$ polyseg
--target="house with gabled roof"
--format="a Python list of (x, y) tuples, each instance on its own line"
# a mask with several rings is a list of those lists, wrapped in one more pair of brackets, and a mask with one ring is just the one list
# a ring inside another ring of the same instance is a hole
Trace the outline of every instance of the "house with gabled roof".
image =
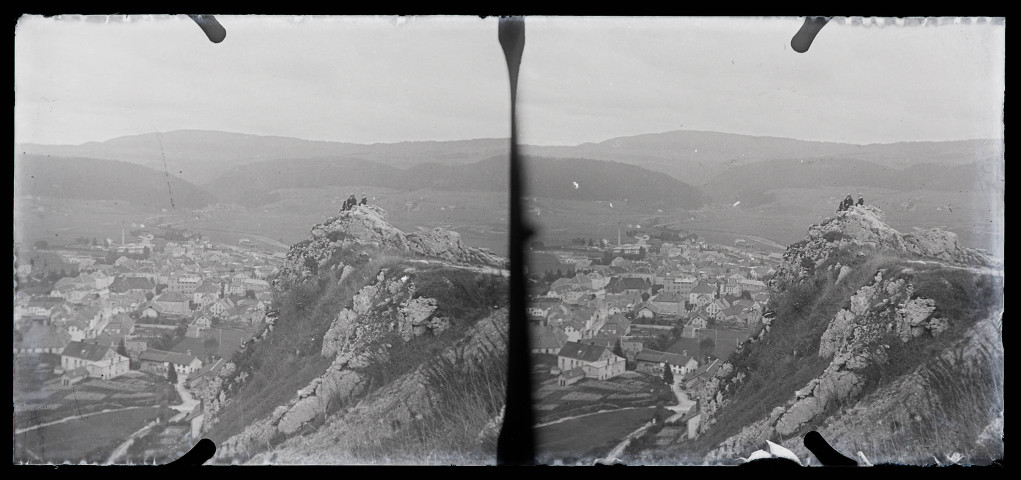
[(609, 317), (597, 332), (598, 334), (613, 337), (619, 337), (629, 335), (631, 328), (631, 322), (625, 315), (618, 313)]
[(213, 298), (212, 302), (208, 302), (207, 305), (218, 300), (222, 289), (221, 285), (210, 281), (205, 281), (196, 287), (192, 293), (192, 301), (197, 304), (202, 305), (206, 298)]
[(562, 348), (567, 341), (567, 336), (564, 332), (550, 327), (540, 326), (530, 326), (529, 331), (531, 336), (530, 347), (532, 353), (551, 354), (557, 354)]
[(742, 291), (748, 291), (754, 293), (760, 292), (766, 290), (766, 285), (762, 281), (751, 279), (745, 279), (739, 281), (740, 286)]
[(726, 309), (731, 307), (731, 303), (725, 298), (720, 298), (716, 299), (705, 307), (706, 312), (711, 316), (715, 317), (719, 312)]
[(71, 340), (70, 335), (65, 331), (53, 326), (34, 322), (23, 335), (20, 342), (15, 343), (14, 353), (49, 353), (60, 354)]
[(135, 321), (128, 315), (124, 313), (120, 313), (113, 316), (102, 331), (102, 333), (121, 336), (131, 335), (134, 331)]
[(613, 277), (606, 288), (607, 293), (613, 293), (618, 294), (622, 293), (629, 294), (638, 294), (647, 293), (651, 295), (651, 283), (641, 278), (629, 277)]
[(689, 303), (699, 305), (704, 305), (715, 299), (716, 288), (705, 283), (701, 283), (693, 287), (689, 293)]
[(129, 369), (129, 359), (116, 353), (114, 349), (109, 346), (96, 343), (88, 343), (72, 341), (61, 351), (61, 367), (63, 371), (68, 371), (83, 367), (88, 371), (88, 376), (105, 379), (113, 378), (126, 373)]
[(577, 367), (566, 371), (562, 371), (558, 376), (557, 381), (558, 386), (567, 386), (576, 383), (587, 376), (584, 369), (580, 367)]
[(661, 314), (668, 315), (679, 315), (684, 312), (687, 295), (683, 295), (677, 292), (664, 291), (649, 300), (650, 303), (656, 306)]
[(577, 341), (583, 338), (586, 327), (583, 321), (571, 318), (568, 318), (561, 326), (562, 330), (565, 334), (568, 341)]
[(203, 362), (194, 355), (153, 349), (149, 349), (139, 354), (140, 366), (141, 370), (160, 375), (165, 375), (168, 370), (172, 366), (181, 379), (202, 368)]
[(697, 284), (697, 280), (695, 277), (685, 274), (681, 274), (681, 275), (668, 277), (663, 279), (663, 290), (666, 292), (671, 292), (680, 294), (686, 297)]
[(28, 302), (24, 310), (26, 316), (50, 317), (55, 311), (65, 304), (65, 299), (60, 297), (46, 296), (32, 297)]
[(635, 358), (636, 366), (636, 370), (642, 372), (654, 375), (661, 375), (666, 364), (670, 364), (671, 370), (677, 380), (698, 368), (698, 363), (693, 356), (674, 353), (651, 350), (646, 349), (638, 353)]
[(648, 319), (652, 319), (657, 317), (661, 314), (660, 310), (656, 305), (649, 302), (643, 302), (638, 304), (634, 314), (636, 318)]
[(558, 354), (558, 367), (563, 372), (579, 367), (583, 369), (586, 377), (601, 380), (612, 378), (624, 372), (626, 362), (624, 358), (614, 355), (610, 349), (604, 346), (588, 345), (576, 342), (567, 342)]
[(697, 389), (703, 384), (712, 378), (723, 363), (720, 359), (714, 359), (707, 364), (700, 366), (695, 370), (690, 372), (683, 380), (686, 389)]
[(533, 297), (528, 300), (526, 308), (526, 313), (530, 315), (546, 317), (550, 314), (551, 309), (555, 308), (561, 304), (561, 300), (556, 298), (548, 297)]
[(153, 302), (160, 310), (162, 314), (179, 315), (188, 315), (191, 311), (189, 303), (190, 299), (187, 295), (177, 292), (172, 292), (168, 291), (155, 298)]

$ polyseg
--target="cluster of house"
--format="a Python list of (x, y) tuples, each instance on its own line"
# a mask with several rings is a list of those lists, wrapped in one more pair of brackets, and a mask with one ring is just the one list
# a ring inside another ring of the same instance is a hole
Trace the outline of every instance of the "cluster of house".
[[(130, 365), (129, 357), (119, 354), (113, 346), (101, 343), (71, 341), (60, 351), (61, 361), (59, 366), (55, 368), (55, 373), (61, 375), (61, 383), (65, 386), (71, 385), (89, 377), (104, 379), (115, 378), (128, 372)], [(180, 378), (184, 378), (201, 369), (203, 364), (202, 360), (190, 353), (181, 353), (150, 349), (146, 349), (139, 354), (140, 370), (165, 376), (172, 367)]]
[(635, 312), (636, 318), (651, 319), (663, 316), (688, 317), (692, 329), (685, 332), (685, 336), (694, 337), (697, 329), (705, 328), (710, 319), (716, 322), (733, 326), (751, 326), (759, 322), (769, 298), (765, 283), (760, 280), (745, 277), (743, 273), (734, 273), (722, 279), (697, 278), (687, 275), (664, 280), (663, 287), (658, 294), (636, 308)]
[(714, 372), (710, 370), (718, 361), (714, 359), (710, 364), (701, 367), (697, 358), (686, 351), (681, 353), (665, 352), (642, 348), (640, 342), (630, 348), (623, 349), (623, 357), (615, 354), (613, 348), (596, 341), (583, 341), (579, 342), (566, 342), (557, 353), (557, 365), (551, 369), (551, 373), (557, 376), (558, 385), (563, 386), (570, 385), (584, 378), (603, 380), (610, 379), (626, 371), (627, 362), (634, 362), (636, 371), (659, 376), (669, 367), (676, 382), (681, 382), (691, 388), (695, 383), (706, 380)]
[(228, 322), (254, 325), (264, 321), (272, 300), (269, 283), (265, 279), (254, 278), (248, 273), (236, 273), (231, 276), (209, 277), (190, 275), (169, 278), (168, 287), (159, 295), (142, 305), (139, 310), (141, 322), (148, 324), (160, 324), (161, 319), (190, 318), (188, 336), (199, 337), (205, 329), (211, 328), (213, 318)]
[[(629, 260), (617, 256), (609, 265), (593, 265), (577, 258), (578, 252), (564, 252), (574, 267), (585, 267), (586, 272), (555, 280), (545, 292), (534, 292), (527, 307), (532, 353), (558, 355), (556, 371), (560, 385), (568, 385), (583, 378), (606, 379), (624, 372), (625, 362), (633, 362), (639, 371), (660, 374), (668, 364), (677, 378), (702, 378), (695, 355), (662, 352), (645, 349), (640, 338), (630, 336), (632, 323), (643, 323), (660, 318), (684, 322), (683, 337), (693, 338), (712, 321), (737, 327), (750, 326), (760, 321), (768, 300), (765, 280), (774, 273), (779, 257), (690, 242), (684, 245), (661, 244), (642, 260)], [(613, 354), (613, 348), (619, 344), (624, 357)]]
[(195, 356), (147, 349), (147, 339), (174, 330), (183, 322), (188, 322), (187, 336), (198, 337), (217, 320), (230, 323), (255, 324), (264, 320), (272, 301), (268, 278), (278, 271), (281, 257), (248, 249), (214, 244), (196, 239), (181, 243), (169, 242), (153, 243), (153, 236), (142, 234), (139, 244), (124, 244), (108, 247), (115, 250), (134, 249), (139, 245), (152, 251), (148, 259), (136, 259), (120, 256), (112, 264), (88, 262), (78, 258), (67, 258), (80, 267), (78, 276), (58, 279), (47, 295), (16, 294), (14, 310), (16, 337), (14, 353), (59, 353), (62, 358), (61, 370), (69, 383), (88, 376), (110, 378), (126, 371), (129, 359), (115, 353), (122, 341), (131, 359), (139, 361), (143, 370), (165, 373), (169, 364), (185, 375), (200, 368)]

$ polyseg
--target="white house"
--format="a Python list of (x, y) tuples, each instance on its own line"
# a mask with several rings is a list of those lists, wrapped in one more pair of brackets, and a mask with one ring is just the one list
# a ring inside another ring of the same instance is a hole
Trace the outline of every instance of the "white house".
[(129, 369), (129, 359), (116, 353), (113, 349), (108, 346), (97, 344), (71, 341), (61, 353), (61, 368), (65, 371), (70, 371), (82, 367), (88, 372), (88, 376), (106, 379), (113, 378), (126, 373)]

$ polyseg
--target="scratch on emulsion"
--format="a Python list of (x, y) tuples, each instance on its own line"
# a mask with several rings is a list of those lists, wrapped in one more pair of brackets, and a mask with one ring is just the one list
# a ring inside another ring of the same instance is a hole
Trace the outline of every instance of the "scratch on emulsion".
[(172, 209), (176, 210), (174, 202), (172, 190), (169, 173), (166, 161), (164, 148), (162, 140), (162, 132), (157, 131), (157, 137), (159, 142), (164, 169), (168, 190), (168, 192)]

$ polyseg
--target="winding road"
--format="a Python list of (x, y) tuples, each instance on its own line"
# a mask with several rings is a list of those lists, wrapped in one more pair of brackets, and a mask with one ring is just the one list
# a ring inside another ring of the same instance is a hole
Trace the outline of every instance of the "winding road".
[[(680, 388), (680, 379), (677, 379), (670, 387), (678, 401), (677, 405), (666, 407), (666, 409), (676, 412), (664, 421), (667, 422), (677, 420), (687, 413), (696, 403), (689, 399), (687, 393)], [(655, 420), (651, 420), (630, 434), (622, 441), (617, 445), (600, 461), (611, 464), (620, 458), (624, 451), (631, 441), (645, 433), (648, 429), (654, 425)]]
[[(169, 420), (176, 421), (181, 419), (188, 415), (199, 403), (184, 386), (185, 380), (185, 376), (181, 375), (175, 387), (182, 400), (182, 404), (170, 406), (170, 408), (180, 412)], [(136, 439), (144, 435), (150, 429), (159, 423), (158, 420), (154, 420), (133, 433), (112, 452), (106, 463), (111, 464), (116, 463), (126, 452)]]

